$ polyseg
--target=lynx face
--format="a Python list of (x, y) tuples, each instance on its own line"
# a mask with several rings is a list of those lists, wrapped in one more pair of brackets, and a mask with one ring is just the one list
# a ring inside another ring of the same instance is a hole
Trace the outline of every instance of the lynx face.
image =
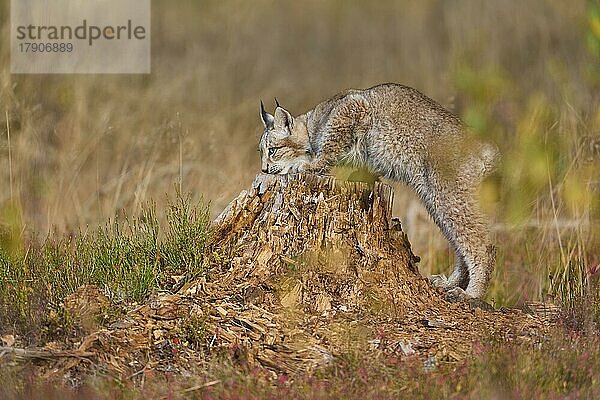
[(278, 105), (274, 116), (266, 112), (261, 101), (261, 117), (264, 127), (264, 131), (259, 144), (259, 151), (261, 152), (262, 166), (261, 168), (262, 172), (272, 174), (284, 174), (300, 172), (311, 161), (308, 142), (308, 137), (305, 124), (295, 120), (290, 113)]

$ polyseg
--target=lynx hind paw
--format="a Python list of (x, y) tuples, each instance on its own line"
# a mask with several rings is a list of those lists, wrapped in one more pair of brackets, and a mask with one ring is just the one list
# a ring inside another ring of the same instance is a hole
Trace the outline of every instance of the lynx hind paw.
[(450, 302), (460, 302), (467, 301), (473, 299), (470, 295), (466, 293), (466, 291), (459, 287), (454, 287), (447, 289), (445, 295), (446, 299)]
[(459, 302), (468, 300), (472, 298), (465, 290), (457, 286), (452, 284), (446, 276), (442, 274), (437, 275), (433, 275), (429, 277), (429, 281), (431, 282), (434, 287), (442, 289), (445, 291), (445, 297), (447, 301), (454, 302)]
[(455, 303), (463, 302), (467, 304), (472, 309), (480, 309), (486, 311), (494, 311), (494, 307), (492, 305), (481, 299), (470, 295), (460, 287), (455, 287), (446, 291), (445, 297), (447, 301)]
[(433, 275), (428, 278), (432, 285), (437, 288), (448, 289), (449, 285), (449, 282), (447, 277), (443, 274), (438, 274), (440, 275)]

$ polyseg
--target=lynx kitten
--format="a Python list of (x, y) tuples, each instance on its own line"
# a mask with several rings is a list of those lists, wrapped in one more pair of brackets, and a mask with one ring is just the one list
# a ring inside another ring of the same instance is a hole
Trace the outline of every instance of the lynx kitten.
[(365, 166), (380, 176), (405, 183), (415, 191), (423, 202), (430, 215), (450, 244), (456, 255), (455, 269), (448, 279), (443, 275), (432, 276), (431, 280), (436, 285), (445, 288), (451, 296), (478, 298), (484, 297), (492, 275), (495, 260), (487, 226), (475, 198), (477, 187), (484, 176), (490, 172), (498, 153), (494, 146), (477, 143), (469, 138), (460, 120), (440, 105), (413, 88), (389, 83), (362, 90), (347, 90), (319, 104), (307, 113), (294, 117), (278, 103), (273, 116), (266, 112), (262, 103), (260, 113), (265, 129), (259, 144), (262, 157), (262, 171), (271, 175), (304, 172), (325, 173), (338, 162)]

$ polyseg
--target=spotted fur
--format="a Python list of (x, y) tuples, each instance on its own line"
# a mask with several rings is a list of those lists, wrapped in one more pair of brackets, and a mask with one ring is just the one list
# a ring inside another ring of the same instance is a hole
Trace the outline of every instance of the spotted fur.
[(304, 114), (294, 117), (278, 103), (273, 116), (267, 113), (261, 103), (261, 117), (265, 129), (260, 142), (263, 173), (284, 174), (305, 171), (327, 173), (332, 166), (339, 162), (365, 166), (380, 176), (405, 183), (417, 193), (434, 221), (455, 251), (456, 261), (454, 272), (447, 278), (441, 275), (432, 277), (434, 284), (444, 287), (451, 292), (477, 298), (485, 296), (493, 271), (495, 259), (487, 225), (475, 197), (476, 189), (482, 178), (491, 171), (498, 154), (494, 146), (478, 143), (470, 138), (459, 118), (434, 101), (413, 88), (389, 83), (362, 90), (350, 90), (340, 93)]

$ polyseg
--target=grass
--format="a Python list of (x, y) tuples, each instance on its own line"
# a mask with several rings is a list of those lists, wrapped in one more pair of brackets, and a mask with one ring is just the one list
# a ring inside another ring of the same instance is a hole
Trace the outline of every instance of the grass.
[[(115, 305), (144, 301), (153, 291), (170, 289), (184, 277), (192, 278), (204, 272), (205, 260), (204, 247), (210, 235), (208, 205), (201, 203), (192, 205), (189, 198), (178, 194), (176, 202), (168, 205), (166, 226), (160, 224), (156, 217), (155, 206), (150, 204), (143, 208), (139, 216), (132, 217), (121, 216), (94, 230), (77, 232), (69, 235), (51, 234), (42, 243), (35, 240), (24, 240), (21, 247), (13, 245), (12, 251), (3, 250), (9, 246), (3, 246), (0, 255), (0, 334), (15, 333), (30, 343), (50, 339), (55, 332), (47, 332), (52, 314), (60, 314), (61, 302), (81, 286), (89, 284), (98, 286)], [(5, 237), (3, 242), (17, 242), (20, 238)]]
[[(218, 379), (224, 383), (190, 393), (200, 398), (315, 397), (358, 397), (362, 392), (377, 397), (536, 398), (599, 398), (597, 325), (600, 321), (600, 232), (595, 227), (600, 223), (600, 68), (600, 6), (597, 1), (415, 2), (382, 1), (374, 5), (343, 0), (290, 2), (253, 1), (206, 2), (157, 0), (153, 2), (153, 73), (148, 76), (10, 76), (8, 46), (0, 47), (0, 157), (0, 307), (0, 335), (17, 332), (23, 344), (41, 343), (59, 335), (61, 302), (82, 284), (95, 283), (108, 295), (114, 307), (145, 299), (153, 291), (173, 289), (180, 278), (206, 272), (210, 257), (227, 261), (226, 249), (214, 249), (207, 257), (204, 245), (211, 233), (207, 222), (246, 186), (260, 168), (256, 146), (260, 132), (257, 101), (275, 96), (298, 115), (340, 90), (394, 81), (414, 86), (461, 116), (479, 139), (496, 143), (504, 155), (497, 171), (482, 184), (480, 195), (498, 244), (498, 262), (488, 299), (498, 306), (511, 306), (534, 300), (548, 300), (565, 305), (562, 327), (543, 349), (495, 344), (483, 347), (477, 357), (464, 365), (426, 373), (418, 366), (385, 360), (368, 360), (352, 354), (321, 377), (267, 383), (262, 373), (242, 375), (235, 369), (217, 361), (202, 383)], [(400, 216), (425, 274), (447, 272), (452, 261), (448, 247), (411, 194), (397, 185), (395, 214)], [(16, 379), (14, 387), (2, 385), (7, 397), (36, 397), (37, 386), (0, 369), (4, 381)], [(105, 392), (133, 398), (182, 389), (158, 382), (144, 393), (108, 386)], [(110, 397), (92, 384), (84, 394), (44, 388), (49, 397)], [(6, 41), (9, 34), (9, 1), (0, 0), (0, 37)], [(190, 339), (203, 337), (202, 321), (190, 321)], [(180, 194), (173, 203), (164, 194), (175, 182)]]

